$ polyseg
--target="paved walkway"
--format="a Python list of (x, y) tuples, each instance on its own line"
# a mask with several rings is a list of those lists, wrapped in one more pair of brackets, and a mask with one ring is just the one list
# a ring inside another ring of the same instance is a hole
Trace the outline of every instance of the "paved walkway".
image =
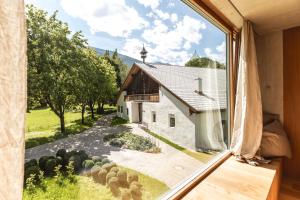
[[(185, 154), (157, 139), (153, 137), (140, 128), (139, 128), (137, 124), (131, 124), (112, 127), (107, 125), (113, 116), (114, 115), (107, 115), (106, 117), (99, 121), (91, 128), (79, 134), (70, 136), (70, 137), (58, 140), (54, 142), (42, 145), (29, 149), (27, 149), (25, 154), (26, 160), (34, 158), (38, 159), (40, 157), (44, 155), (54, 155), (58, 149), (63, 148), (70, 150), (76, 149), (77, 150), (84, 150), (91, 156), (96, 155), (106, 157), (120, 165), (130, 168), (155, 178), (165, 183), (172, 188), (183, 180), (191, 175), (196, 170), (203, 165), (203, 163)], [(112, 133), (117, 133), (121, 131), (131, 131), (132, 133), (151, 138), (161, 149), (161, 153), (154, 154), (114, 147), (104, 144), (102, 139), (104, 135)]]

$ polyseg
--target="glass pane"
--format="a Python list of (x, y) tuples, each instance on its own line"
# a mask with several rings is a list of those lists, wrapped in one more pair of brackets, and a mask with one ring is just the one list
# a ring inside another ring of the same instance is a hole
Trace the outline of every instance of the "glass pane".
[(96, 0), (92, 1), (52, 0), (25, 0), (26, 4), (28, 43), (28, 112), (26, 116), (26, 153), (24, 199), (157, 199), (177, 189), (198, 171), (204, 168), (206, 164), (227, 149), (228, 139), (228, 94), (226, 34), (180, 0), (153, 0), (149, 1), (135, 0)]

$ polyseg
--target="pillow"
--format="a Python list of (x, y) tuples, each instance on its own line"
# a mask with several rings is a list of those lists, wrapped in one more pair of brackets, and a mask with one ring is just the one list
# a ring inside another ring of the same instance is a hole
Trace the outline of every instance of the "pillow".
[(274, 121), (275, 120), (279, 120), (279, 116), (278, 114), (274, 114), (266, 112), (263, 112), (263, 124), (264, 126)]
[(266, 157), (272, 157), (285, 156), (289, 158), (291, 158), (291, 150), (289, 142), (286, 134), (280, 122), (276, 120), (275, 121), (271, 123), (264, 127), (260, 149), (261, 153), (261, 156)]

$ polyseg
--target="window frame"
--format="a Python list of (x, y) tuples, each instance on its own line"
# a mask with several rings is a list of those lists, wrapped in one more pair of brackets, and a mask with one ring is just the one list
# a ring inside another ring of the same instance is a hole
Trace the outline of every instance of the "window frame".
[[(169, 124), (169, 128), (175, 128), (176, 126), (176, 119), (174, 114), (169, 114), (168, 117)], [(171, 123), (171, 119), (174, 119), (174, 126), (173, 123)]]
[[(228, 142), (227, 144), (230, 148), (230, 144), (232, 131), (234, 115), (235, 93), (237, 70), (239, 53), (240, 40), (238, 33), (239, 29), (235, 27), (226, 19), (222, 13), (216, 9), (212, 10), (212, 8), (207, 5), (206, 1), (198, 0), (182, 0), (184, 3), (200, 15), (202, 16), (226, 34), (226, 50), (227, 82), (227, 116)], [(161, 199), (165, 200), (170, 199), (177, 200), (181, 199), (196, 186), (205, 178), (226, 160), (231, 156), (231, 151), (228, 149), (219, 154), (207, 163), (190, 177), (168, 193), (163, 195)]]
[(156, 121), (156, 111), (152, 111), (151, 113), (152, 119), (152, 123), (155, 123)]

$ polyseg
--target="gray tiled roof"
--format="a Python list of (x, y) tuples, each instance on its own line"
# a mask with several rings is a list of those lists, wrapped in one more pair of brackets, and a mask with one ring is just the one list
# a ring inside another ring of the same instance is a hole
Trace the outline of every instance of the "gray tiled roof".
[[(145, 71), (182, 100), (193, 108), (198, 111), (203, 111), (219, 109), (224, 109), (227, 107), (226, 94), (226, 70), (222, 69), (201, 68), (193, 67), (187, 67), (168, 65), (148, 64), (140, 63), (136, 63), (139, 67)], [(202, 88), (203, 94), (200, 94), (194, 91), (198, 91), (198, 78), (202, 78)]]

